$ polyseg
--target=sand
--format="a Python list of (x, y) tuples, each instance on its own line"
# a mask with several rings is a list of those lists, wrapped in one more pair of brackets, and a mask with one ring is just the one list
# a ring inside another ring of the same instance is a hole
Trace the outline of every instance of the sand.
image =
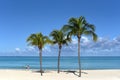
[(0, 80), (120, 80), (120, 70), (82, 70), (82, 77), (78, 77), (78, 72), (72, 73), (74, 72), (65, 72), (63, 71), (58, 74), (57, 71), (45, 71), (45, 74), (44, 72), (42, 77), (39, 72), (37, 72), (34, 70), (13, 70), (7, 69), (9, 70), (5, 69), (1, 69), (0, 72)]

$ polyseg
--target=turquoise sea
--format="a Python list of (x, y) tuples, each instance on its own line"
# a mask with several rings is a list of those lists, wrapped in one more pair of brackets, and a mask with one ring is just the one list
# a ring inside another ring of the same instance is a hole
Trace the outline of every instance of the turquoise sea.
[[(25, 69), (25, 66), (28, 65), (29, 65), (31, 69), (39, 69), (39, 57), (31, 56), (33, 57), (27, 56), (22, 57), (24, 56), (0, 56), (0, 69)], [(88, 69), (92, 70), (99, 69), (120, 69), (120, 57), (100, 57), (96, 56), (98, 57), (81, 57), (82, 70), (83, 69)], [(69, 57), (61, 57), (61, 61), (60, 63), (61, 69), (78, 69), (78, 60), (77, 56), (73, 56)], [(44, 56), (43, 59), (43, 69), (46, 69), (44, 70), (49, 69), (47, 70), (52, 69), (57, 69), (57, 57)]]

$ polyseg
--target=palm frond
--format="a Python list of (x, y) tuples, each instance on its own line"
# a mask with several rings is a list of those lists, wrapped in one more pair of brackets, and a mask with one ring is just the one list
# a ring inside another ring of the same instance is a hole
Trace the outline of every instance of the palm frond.
[(95, 26), (92, 24), (90, 24), (86, 23), (85, 26), (90, 30), (96, 31), (95, 30)]
[(97, 35), (91, 30), (87, 31), (84, 31), (84, 34), (87, 35), (92, 35), (94, 41), (97, 41)]
[(70, 18), (68, 23), (72, 25), (74, 24), (74, 25), (78, 23), (78, 20), (75, 18)]

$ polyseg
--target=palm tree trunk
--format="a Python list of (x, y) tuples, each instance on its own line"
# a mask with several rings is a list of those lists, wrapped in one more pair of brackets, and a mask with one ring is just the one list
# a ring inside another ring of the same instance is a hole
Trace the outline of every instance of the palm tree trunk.
[(79, 77), (81, 77), (81, 68), (80, 55), (80, 37), (78, 37), (78, 59), (79, 71)]
[(42, 77), (42, 49), (40, 49), (40, 54), (39, 52), (40, 60), (40, 71)]
[(60, 55), (62, 46), (59, 46), (59, 50), (58, 57), (58, 74), (60, 71)]

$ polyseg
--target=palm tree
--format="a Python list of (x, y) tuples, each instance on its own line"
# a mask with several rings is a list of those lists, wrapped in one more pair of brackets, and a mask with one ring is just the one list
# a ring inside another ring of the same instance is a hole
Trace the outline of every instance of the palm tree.
[(97, 41), (97, 35), (95, 33), (95, 26), (92, 24), (87, 23), (86, 19), (82, 16), (78, 18), (70, 18), (67, 26), (66, 24), (62, 29), (71, 36), (73, 36), (71, 35), (77, 36), (78, 40), (78, 57), (79, 71), (79, 78), (81, 75), (81, 69), (80, 56), (80, 44), (81, 36), (84, 35), (91, 35), (94, 41)]
[(58, 59), (58, 74), (60, 71), (60, 58), (62, 46), (62, 45), (66, 44), (67, 46), (69, 41), (70, 43), (71, 39), (68, 37), (67, 36), (67, 35), (62, 32), (64, 31), (60, 30), (53, 30), (50, 34), (51, 38), (52, 36), (53, 44), (58, 44), (59, 48)]
[(43, 72), (42, 69), (42, 49), (46, 44), (50, 42), (49, 38), (47, 36), (43, 36), (43, 34), (42, 33), (39, 33), (35, 34), (31, 34), (27, 39), (27, 43), (28, 41), (30, 45), (38, 47), (39, 51), (40, 61), (40, 67), (41, 77)]

